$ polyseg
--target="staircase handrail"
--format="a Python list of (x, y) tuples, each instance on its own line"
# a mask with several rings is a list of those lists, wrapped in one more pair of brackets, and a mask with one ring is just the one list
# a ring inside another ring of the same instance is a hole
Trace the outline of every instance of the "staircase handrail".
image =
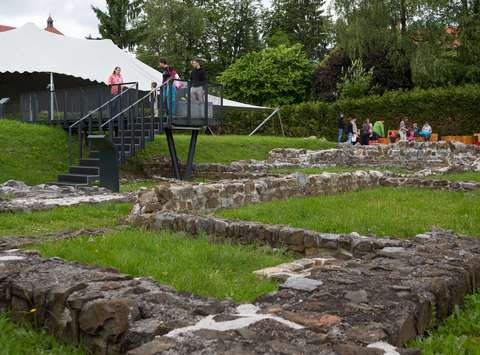
[[(134, 88), (135, 87), (127, 87), (127, 89), (116, 95), (98, 107), (91, 111), (71, 125), (70, 124), (69, 129), (73, 128), (77, 125), (84, 121), (86, 119), (93, 114), (97, 112), (112, 102), (119, 98), (123, 95), (130, 90)], [(121, 85), (123, 86), (137, 84), (137, 82), (131, 82), (127, 83), (122, 83)]]
[(146, 95), (145, 95), (133, 103), (129, 106), (124, 109), (120, 112), (115, 115), (107, 121), (101, 125), (99, 126), (100, 130), (103, 130), (104, 126), (105, 126), (115, 120), (120, 116), (125, 113), (136, 105), (142, 101), (146, 98), (150, 96), (153, 92), (157, 90), (157, 88), (150, 90)]
[[(79, 125), (88, 118), (105, 107), (109, 104), (118, 99), (121, 99), (122, 96), (130, 90), (134, 88), (138, 88), (138, 82), (128, 82), (126, 83), (109, 85), (109, 87), (114, 86), (119, 86), (136, 85), (128, 87), (126, 90), (121, 90), (121, 92), (110, 99), (95, 109), (91, 111), (68, 127), (68, 161), (69, 165), (72, 165), (72, 129)], [(82, 149), (80, 128), (78, 128), (79, 134), (79, 142), (80, 140), (79, 149), (79, 155), (81, 159), (82, 153)]]

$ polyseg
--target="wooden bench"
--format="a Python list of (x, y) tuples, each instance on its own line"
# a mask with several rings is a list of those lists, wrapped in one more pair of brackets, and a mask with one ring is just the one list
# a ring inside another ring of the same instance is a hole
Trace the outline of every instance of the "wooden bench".
[(474, 144), (475, 142), (475, 137), (473, 136), (442, 136), (442, 140), (448, 142), (460, 142), (466, 144)]

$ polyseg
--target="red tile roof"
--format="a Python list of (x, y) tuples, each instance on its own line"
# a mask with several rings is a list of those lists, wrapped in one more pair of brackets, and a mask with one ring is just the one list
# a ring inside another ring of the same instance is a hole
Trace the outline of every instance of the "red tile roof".
[[(53, 26), (53, 20), (50, 15), (49, 18), (47, 20), (47, 27), (43, 30), (60, 35), (63, 35), (63, 33), (61, 32)], [(0, 32), (3, 32), (15, 29), (15, 27), (2, 25), (0, 23)]]
[(54, 27), (53, 26), (51, 27), (46, 27), (44, 30), (49, 32), (61, 35), (63, 35), (63, 33), (58, 30)]
[(16, 28), (14, 27), (2, 25), (0, 25), (0, 32), (3, 32), (8, 31)]

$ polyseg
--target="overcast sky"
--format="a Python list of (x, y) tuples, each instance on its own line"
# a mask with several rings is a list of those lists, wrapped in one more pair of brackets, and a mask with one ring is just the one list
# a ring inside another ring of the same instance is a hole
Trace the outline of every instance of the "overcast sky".
[[(105, 10), (105, 0), (0, 0), (0, 24), (17, 27), (29, 22), (31, 22), (42, 28), (46, 27), (46, 21), (50, 13), (54, 21), (54, 26), (63, 33), (68, 36), (82, 38), (90, 34), (95, 37), (99, 36), (98, 31), (98, 22), (94, 13), (91, 9), (91, 4)], [(266, 5), (270, 4), (270, 0), (261, 0)]]

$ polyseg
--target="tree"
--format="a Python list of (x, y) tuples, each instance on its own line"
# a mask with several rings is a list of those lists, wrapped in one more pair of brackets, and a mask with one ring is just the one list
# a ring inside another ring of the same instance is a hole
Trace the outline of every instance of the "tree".
[(343, 50), (333, 49), (315, 69), (314, 81), (312, 87), (312, 93), (314, 97), (324, 101), (334, 101), (337, 97), (337, 84), (345, 70), (348, 68), (351, 63), (350, 59)]
[(185, 75), (190, 68), (189, 63), (193, 57), (204, 58), (209, 77), (213, 78), (228, 67), (238, 57), (253, 50), (261, 49), (259, 30), (259, 14), (260, 4), (258, 0), (146, 0), (142, 18), (142, 22), (146, 30), (146, 37), (138, 51), (139, 58), (149, 64), (158, 61), (158, 56), (166, 56)]
[(291, 47), (281, 45), (274, 48), (268, 48), (259, 52), (250, 52), (237, 60), (220, 76), (220, 80), (224, 85), (226, 96), (232, 99), (243, 101), (258, 105), (269, 105), (273, 106), (290, 104), (305, 101), (309, 96), (310, 86), (313, 67), (303, 50), (301, 45), (297, 44)]
[(267, 42), (269, 41), (268, 37), (276, 36), (279, 32), (286, 34), (292, 43), (299, 43), (303, 45), (308, 56), (313, 61), (321, 59), (327, 51), (327, 47), (331, 39), (330, 35), (331, 31), (330, 21), (324, 13), (325, 0), (273, 0), (272, 5), (272, 9), (267, 15)]
[(353, 61), (351, 66), (346, 70), (344, 72), (341, 79), (337, 84), (337, 90), (339, 98), (349, 98), (354, 99), (362, 97), (368, 95), (371, 91), (372, 87), (373, 73), (373, 67), (368, 72), (364, 69), (362, 60), (357, 59)]
[(166, 57), (181, 75), (185, 76), (190, 70), (190, 61), (199, 54), (201, 46), (201, 39), (204, 33), (205, 26), (204, 17), (204, 12), (193, 4), (187, 1), (171, 0), (146, 0), (143, 10), (142, 23), (145, 29), (145, 37), (137, 51), (137, 55), (139, 59), (154, 67), (158, 67), (158, 61), (160, 57)]
[(107, 11), (105, 12), (92, 5), (91, 7), (100, 22), (99, 27), (99, 31), (102, 37), (110, 39), (118, 46), (121, 48), (125, 48), (132, 50), (138, 42), (142, 33), (142, 29), (138, 26), (136, 21), (140, 13), (143, 0), (137, 0), (132, 1), (128, 0), (106, 0)]

